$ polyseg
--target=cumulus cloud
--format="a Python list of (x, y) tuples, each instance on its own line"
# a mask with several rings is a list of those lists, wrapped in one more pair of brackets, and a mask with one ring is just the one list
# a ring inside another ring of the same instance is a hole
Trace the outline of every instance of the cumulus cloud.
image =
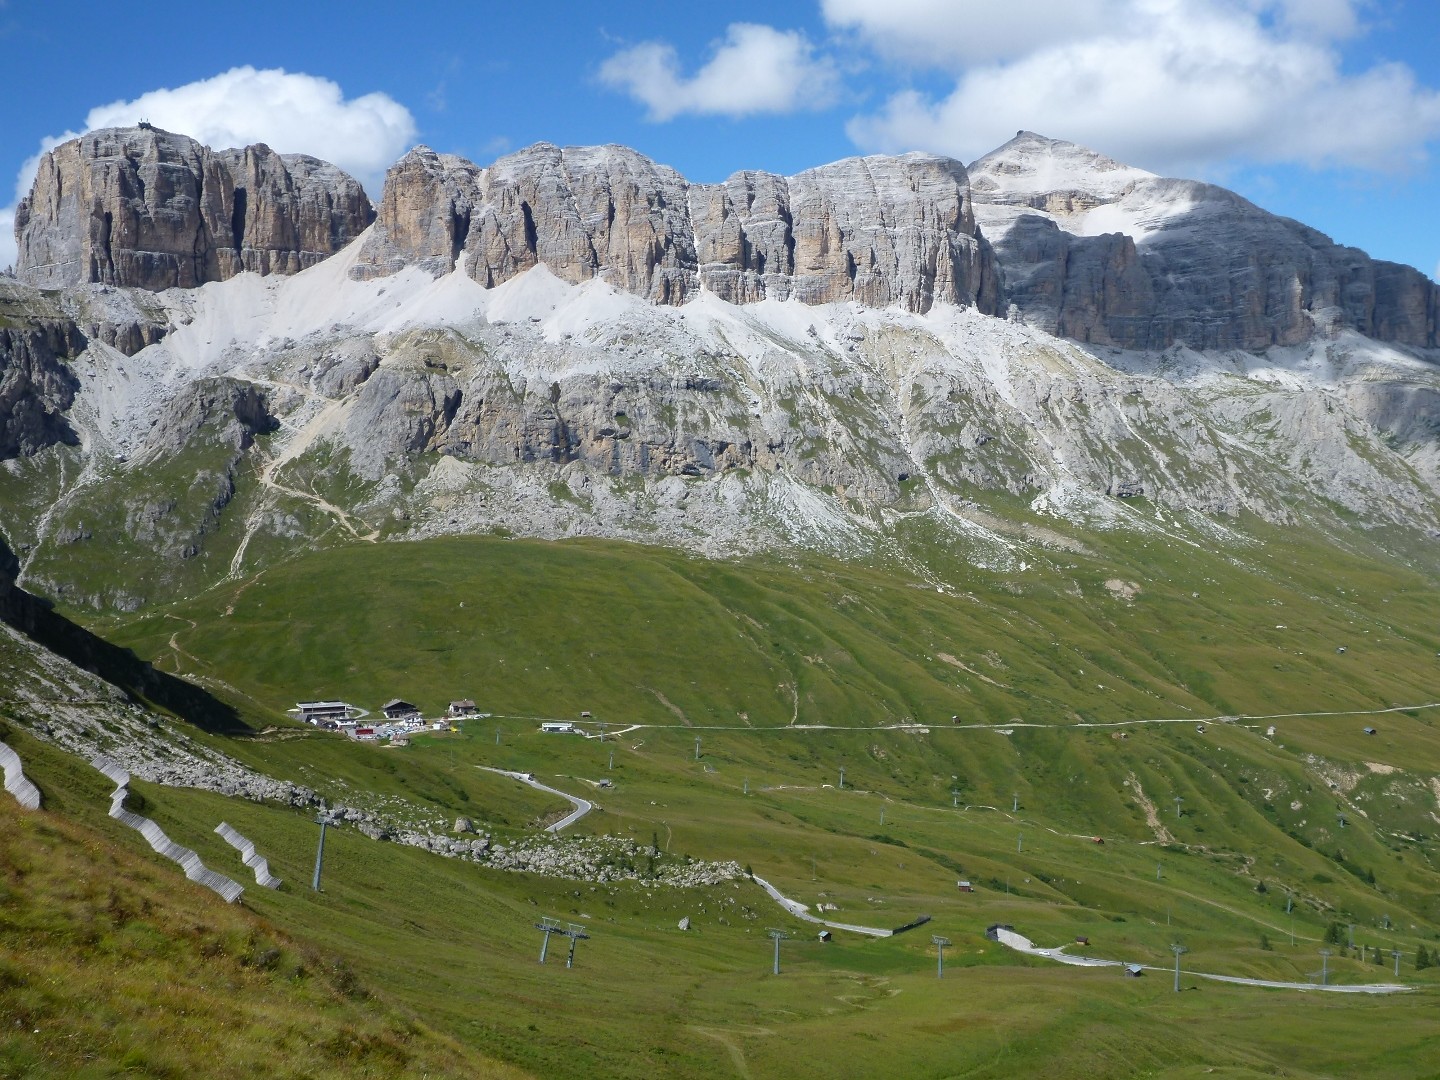
[(803, 33), (747, 23), (730, 24), (724, 39), (715, 45), (710, 59), (691, 76), (684, 76), (675, 48), (662, 42), (646, 42), (617, 52), (600, 67), (599, 78), (603, 84), (626, 93), (647, 107), (649, 119), (663, 122), (683, 114), (741, 116), (770, 113), (778, 114), (825, 107), (833, 101), (840, 82), (833, 62), (817, 52)]
[[(910, 89), (894, 95), (875, 112), (852, 120), (848, 133), (863, 148), (891, 151), (925, 148), (970, 160), (1025, 128), (1076, 141), (1157, 171), (1180, 172), (1238, 160), (1397, 169), (1424, 159), (1426, 143), (1440, 135), (1440, 93), (1422, 85), (1404, 64), (1381, 64), (1356, 72), (1346, 70), (1338, 43), (1362, 30), (1363, 0), (1012, 0), (1004, 5), (938, 0), (822, 0), (824, 13), (834, 26), (853, 32), (880, 52), (955, 72), (953, 90), (938, 97)], [(943, 6), (952, 12), (950, 21), (931, 21)], [(1040, 20), (1041, 31), (1027, 43), (1031, 20)], [(981, 18), (972, 35), (965, 26), (974, 15)]]
[[(306, 153), (334, 163), (357, 177), (373, 196), (378, 196), (384, 172), (414, 140), (417, 127), (408, 109), (382, 92), (347, 99), (338, 83), (308, 74), (241, 66), (203, 80), (176, 87), (153, 90), (132, 100), (120, 100), (91, 108), (80, 131), (70, 131), (44, 139), (36, 154), (26, 161), (17, 179), (15, 201), (27, 194), (40, 158), (50, 149), (89, 130), (113, 126), (132, 126), (141, 118), (169, 131), (185, 134), (215, 148), (240, 147), (262, 141), (281, 153)], [(0, 268), (14, 262), (13, 205), (0, 211)]]
[(865, 43), (894, 60), (957, 69), (974, 62), (1002, 60), (1083, 35), (1098, 33), (1123, 14), (1127, 0), (1009, 0), (998, 4), (990, 0), (821, 0), (822, 14), (834, 28), (854, 31)]

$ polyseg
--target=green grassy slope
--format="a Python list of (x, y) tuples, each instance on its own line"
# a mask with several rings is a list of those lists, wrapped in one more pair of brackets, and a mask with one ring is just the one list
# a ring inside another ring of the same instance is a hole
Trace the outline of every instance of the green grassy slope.
[[(134, 833), (105, 818), (107, 782), (88, 767), (8, 729), (3, 736), (24, 754), (30, 774), (43, 786), (50, 809), (26, 812), (7, 796), (0, 798), (0, 1030), (0, 1077), (114, 1077), (118, 1076), (305, 1077), (432, 1075), (523, 1076), (437, 1029), (377, 990), (383, 984), (358, 976), (343, 954), (305, 942), (251, 909), (226, 906), (146, 848)], [(207, 850), (211, 865), (239, 878), (236, 861)]]
[[(258, 707), (281, 711), (300, 698), (334, 694), (372, 708), (396, 695), (436, 710), (453, 697), (470, 696), (495, 713), (575, 717), (583, 708), (610, 722), (777, 727), (792, 723), (872, 726), (895, 722), (1117, 720), (1384, 707), (1433, 700), (1440, 685), (1440, 636), (1431, 617), (1434, 589), (1427, 577), (1394, 563), (1380, 564), (1313, 543), (1268, 536), (1266, 549), (1241, 563), (1230, 553), (1149, 542), (1009, 575), (949, 566), (942, 589), (908, 576), (816, 560), (795, 565), (718, 563), (664, 550), (598, 542), (554, 544), (474, 538), (346, 548), (310, 554), (253, 578), (129, 620), (104, 624), (107, 632), (163, 666), (242, 687)], [(1116, 594), (1106, 581), (1136, 585), (1133, 600)]]
[[(837, 920), (891, 928), (928, 913), (932, 924), (889, 940), (840, 935), (826, 946), (746, 881), (686, 891), (633, 882), (596, 885), (502, 872), (333, 831), (324, 894), (307, 889), (316, 829), (304, 814), (195, 792), (135, 785), (170, 835), (238, 874), (238, 860), (209, 830), (222, 816), (258, 842), (288, 886), (246, 898), (264, 924), (352, 967), (361, 981), (462, 1044), (544, 1076), (1127, 1075), (1427, 1075), (1438, 970), (1416, 971), (1415, 949), (1440, 942), (1440, 850), (1432, 837), (1440, 755), (1434, 591), (1428, 570), (1338, 549), (1310, 536), (1256, 531), (1263, 545), (1219, 551), (1175, 543), (1087, 538), (1092, 554), (1055, 557), (1024, 573), (989, 573), (929, 552), (938, 580), (827, 562), (718, 564), (621, 544), (450, 540), (318, 552), (177, 604), (97, 627), (161, 668), (196, 678), (263, 734), (241, 739), (193, 733), (252, 764), (346, 802), (359, 793), (403, 801), (440, 824), (468, 815), (502, 842), (532, 834), (562, 803), (474, 766), (523, 770), (601, 804), (572, 831), (629, 836), (678, 856), (738, 860), (804, 903), (834, 905)], [(1417, 994), (1375, 1000), (1232, 987), (1188, 977), (1179, 996), (1162, 972), (1138, 981), (1024, 959), (985, 940), (983, 927), (999, 920), (1050, 946), (1088, 935), (1095, 955), (1165, 965), (1179, 939), (1194, 970), (1305, 982), (1335, 929), (1365, 949), (1336, 948), (1331, 978), (1353, 984), (1391, 979), (1393, 948)], [(285, 706), (321, 694), (373, 707), (398, 694), (434, 711), (463, 695), (497, 715), (393, 749), (354, 744), (286, 721)], [(535, 963), (542, 914), (591, 926), (575, 969)], [(576, 717), (583, 708), (611, 726), (608, 740), (539, 734), (537, 717)], [(767, 926), (789, 930), (782, 977), (770, 977)], [(935, 980), (931, 932), (951, 937), (946, 980)], [(104, 802), (95, 783), (65, 811)]]
[[(32, 772), (57, 810), (32, 818), (6, 808), (6, 1008), (51, 1040), (5, 1039), (17, 1074), (88, 1035), (109, 1048), (100, 1063), (153, 1075), (179, 1074), (216, 1054), (278, 1053), (294, 1074), (487, 1075), (463, 1045), (542, 1076), (1089, 1076), (1292, 1075), (1427, 1075), (1438, 981), (1421, 972), (1422, 993), (1380, 1000), (1327, 998), (1206, 983), (1188, 975), (1178, 996), (1163, 972), (1138, 981), (1024, 960), (983, 939), (988, 922), (1009, 921), (1049, 944), (1087, 932), (1094, 952), (1164, 964), (1169, 940), (1184, 939), (1195, 968), (1298, 978), (1315, 965), (1321, 918), (1303, 914), (1294, 948), (1283, 935), (1283, 910), (1236, 878), (1230, 861), (1200, 852), (1165, 851), (1165, 882), (1146, 886), (1153, 850), (1050, 834), (1022, 806), (1027, 851), (1013, 855), (1009, 816), (975, 809), (948, 812), (892, 800), (888, 839), (870, 835), (873, 794), (791, 788), (740, 796), (708, 785), (658, 751), (630, 759), (602, 816), (611, 832), (665, 814), (672, 848), (729, 842), (803, 900), (823, 895), (854, 921), (894, 926), (925, 910), (934, 922), (905, 936), (873, 941), (842, 933), (826, 946), (745, 882), (693, 890), (590, 884), (503, 873), (332, 830), (322, 894), (307, 887), (316, 830), (302, 813), (136, 783), (145, 811), (219, 870), (240, 875), (238, 859), (210, 830), (222, 816), (258, 842), (287, 884), (280, 892), (248, 891), (249, 914), (221, 906), (102, 815), (106, 784), (80, 766), (21, 739)], [(586, 925), (575, 968), (536, 962), (541, 914)], [(1331, 963), (1337, 981), (1375, 980), (1385, 969), (1338, 955)], [(779, 979), (771, 975), (767, 926), (788, 929)], [(94, 851), (126, 873), (118, 889), (98, 885)], [(936, 980), (931, 932), (951, 937), (945, 980)], [(956, 860), (980, 883), (974, 895), (953, 891)], [(61, 994), (47, 980), (75, 971), (96, 973)], [(517, 733), (507, 753), (538, 759)], [(1012, 892), (990, 885), (986, 872), (1011, 876)], [(82, 1065), (73, 1051), (51, 1073)], [(1384, 939), (1413, 948), (1409, 930)], [(1268, 922), (1273, 949), (1256, 944)], [(460, 1044), (433, 1043), (437, 1029)], [(417, 745), (422, 759), (443, 744)]]

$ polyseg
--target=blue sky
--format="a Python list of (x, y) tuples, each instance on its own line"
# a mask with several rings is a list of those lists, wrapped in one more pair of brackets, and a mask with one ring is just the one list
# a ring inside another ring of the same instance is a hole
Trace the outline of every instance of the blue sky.
[[(791, 172), (853, 154), (927, 148), (971, 161), (1023, 127), (1074, 141), (1155, 172), (1213, 180), (1373, 254), (1440, 274), (1440, 4), (1429, 0), (801, 0), (707, 6), (533, 1), (527, 4), (406, 2), (321, 5), (266, 0), (145, 17), (91, 0), (0, 0), (0, 39), (10, 91), (0, 132), (0, 208), (10, 203), (29, 160), (69, 132), (146, 117), (217, 145), (262, 140), (282, 151), (326, 156), (359, 175), (375, 197), (385, 165), (417, 141), (483, 162), (532, 142), (625, 143), (704, 182), (746, 167)], [(8, 239), (0, 240), (0, 266), (14, 254)]]

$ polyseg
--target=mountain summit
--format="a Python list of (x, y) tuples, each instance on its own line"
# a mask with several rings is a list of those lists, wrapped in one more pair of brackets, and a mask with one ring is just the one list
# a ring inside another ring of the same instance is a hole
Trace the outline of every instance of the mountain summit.
[(1414, 268), (1375, 260), (1295, 221), (1268, 213), (1227, 189), (1194, 181), (1164, 178), (1119, 163), (1074, 144), (1021, 131), (1012, 141), (974, 162), (969, 168), (977, 222), (997, 251), (1005, 276), (1006, 299), (1027, 323), (1066, 338), (1133, 349), (1163, 349), (1180, 342), (1194, 348), (1260, 350), (1352, 329), (1374, 339), (1436, 349), (1440, 288)]
[(628, 148), (533, 146), (484, 167), (419, 146), (390, 168), (377, 214), (356, 182), (331, 165), (300, 155), (277, 155), (264, 146), (214, 152), (182, 136), (146, 127), (93, 132), (47, 153), (16, 221), (20, 277), (45, 288), (94, 282), (157, 290), (223, 280), (243, 271), (291, 274), (341, 250), (374, 221), (350, 273), (358, 279), (388, 276), (410, 265), (445, 274), (457, 265), (488, 289), (542, 263), (564, 282), (598, 279), (658, 304), (679, 305), (705, 292), (736, 303), (795, 298), (813, 304), (843, 301), (924, 312), (939, 301), (1015, 317), (1046, 332), (1088, 343), (1134, 349), (1194, 348), (1260, 350), (1351, 329), (1377, 340), (1425, 349), (1439, 346), (1440, 288), (1413, 268), (1375, 260), (1214, 185), (1156, 176), (1068, 142), (1025, 131), (970, 166), (925, 153), (848, 159), (788, 177), (746, 170), (719, 184), (698, 184)]
[(333, 165), (305, 155), (279, 155), (263, 144), (215, 152), (186, 136), (146, 126), (95, 131), (54, 148), (42, 157), (29, 195), (18, 207), (15, 227), (19, 250), (17, 269), (22, 278), (46, 289), (96, 283), (149, 289), (190, 288), (245, 272), (293, 274), (335, 253), (355, 239), (374, 217), (371, 204), (358, 182)]
[(659, 304), (682, 304), (705, 291), (737, 304), (794, 298), (812, 304), (851, 300), (873, 307), (897, 306), (922, 313), (939, 301), (995, 313), (1000, 292), (993, 257), (974, 226), (967, 173), (959, 162), (926, 154), (848, 159), (788, 177), (762, 172), (739, 172), (720, 185), (692, 184), (675, 171), (622, 146), (561, 148), (541, 143), (482, 167), (420, 147), (405, 156), (388, 174), (376, 224), (360, 253), (354, 277), (375, 277), (413, 265), (445, 273), (463, 259), (467, 275), (491, 288), (542, 262), (558, 277), (573, 284), (596, 278)]
[(409, 539), (500, 530), (537, 537), (602, 536), (673, 545), (718, 556), (795, 547), (887, 558), (922, 534), (979, 566), (1016, 568), (1092, 527), (1230, 536), (1248, 520), (1440, 535), (1440, 356), (1435, 346), (1435, 287), (1412, 269), (1376, 261), (1214, 186), (1157, 176), (1028, 132), (972, 166), (927, 154), (849, 159), (788, 177), (741, 171), (719, 185), (697, 184), (627, 148), (534, 146), (485, 167), (418, 147), (391, 169), (372, 225), (358, 186), (323, 164), (254, 148), (216, 153), (168, 132), (99, 131), (51, 153), (22, 216), (22, 279), (0, 281), (0, 516), (23, 566), (20, 582), (78, 605), (128, 609), (254, 571), (324, 538)]

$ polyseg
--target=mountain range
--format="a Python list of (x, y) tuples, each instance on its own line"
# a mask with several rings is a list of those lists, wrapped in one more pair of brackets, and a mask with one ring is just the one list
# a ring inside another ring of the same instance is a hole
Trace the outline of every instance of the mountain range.
[[(394, 165), (377, 202), (333, 165), (256, 146), (222, 151), (143, 125), (91, 133), (49, 152), (18, 215), (20, 266), (0, 280), (0, 760), (23, 804), (0, 797), (0, 1014), (0, 1075), (274, 1074), (649, 1077), (897, 1075), (1429, 1075), (1433, 1068), (1440, 748), (1434, 732), (1440, 465), (1435, 285), (1209, 185), (1164, 178), (1028, 132), (971, 165), (925, 154), (846, 160), (787, 177), (751, 172), (699, 185), (625, 147), (531, 147), (485, 167), (418, 147)], [(344, 701), (354, 738), (297, 720), (291, 702)], [(175, 851), (245, 890), (243, 908), (180, 878)], [(370, 728), (383, 702), (422, 710), (427, 730)]]
[(1180, 527), (1223, 539), (1248, 517), (1337, 531), (1393, 528), (1421, 537), (1440, 531), (1438, 287), (1413, 268), (1375, 260), (1213, 185), (1159, 177), (1029, 131), (968, 166), (930, 154), (853, 158), (787, 177), (742, 171), (720, 184), (697, 184), (627, 148), (533, 146), (484, 167), (419, 146), (390, 168), (378, 205), (333, 165), (261, 146), (219, 151), (149, 126), (93, 132), (48, 152), (17, 215), (18, 275), (0, 282), (0, 497), (25, 583), (84, 606), (127, 608), (253, 569), (326, 538), (403, 539), (451, 533), (616, 536), (724, 555), (797, 546), (850, 555), (894, 547), (897, 531), (930, 522), (971, 562), (1009, 568), (1067, 544), (1067, 523), (1144, 531)]

